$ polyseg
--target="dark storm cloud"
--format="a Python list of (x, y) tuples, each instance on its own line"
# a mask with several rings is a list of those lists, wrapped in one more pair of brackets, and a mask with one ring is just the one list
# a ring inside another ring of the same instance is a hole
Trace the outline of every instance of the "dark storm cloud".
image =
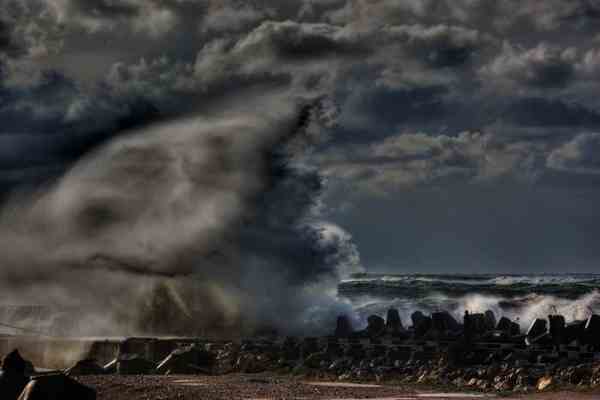
[(458, 67), (470, 61), (476, 51), (484, 46), (493, 44), (492, 39), (475, 30), (468, 29), (458, 26), (438, 25), (432, 26), (410, 25), (388, 27), (386, 31), (390, 36), (392, 42), (404, 43), (407, 51), (425, 64), (435, 68)]
[(80, 13), (93, 16), (99, 18), (107, 18), (124, 17), (128, 18), (138, 16), (140, 12), (138, 4), (124, 1), (102, 0), (74, 0), (70, 2), (70, 7)]
[(10, 55), (14, 55), (19, 49), (14, 42), (13, 37), (13, 33), (8, 23), (0, 19), (0, 53), (6, 53)]
[(536, 88), (558, 88), (566, 86), (575, 76), (576, 53), (574, 48), (560, 49), (545, 43), (540, 43), (536, 48), (525, 50), (516, 49), (509, 45), (505, 45), (501, 53), (488, 65), (484, 67), (483, 74), (493, 79), (502, 80), (522, 85), (530, 86)]
[(570, 141), (555, 149), (548, 157), (548, 166), (555, 169), (585, 174), (596, 174), (600, 173), (600, 133), (583, 133), (576, 136)]
[(519, 99), (509, 105), (504, 112), (511, 121), (518, 125), (523, 126), (554, 127), (560, 126), (565, 127), (596, 127), (600, 125), (600, 114), (594, 110), (589, 109), (577, 103), (567, 103), (559, 99), (548, 99), (532, 97), (528, 98)]
[[(252, 313), (271, 316), (309, 304), (284, 297), (283, 287), (310, 299), (310, 286), (335, 276), (343, 264), (349, 272), (360, 267), (358, 253), (346, 232), (321, 220), (331, 218), (351, 229), (371, 265), (393, 267), (393, 259), (439, 269), (513, 268), (522, 260), (523, 268), (540, 269), (550, 260), (573, 261), (579, 252), (581, 269), (589, 268), (598, 257), (578, 231), (585, 216), (597, 220), (592, 207), (598, 170), (596, 133), (600, 120), (597, 6), (588, 1), (379, 0), (274, 1), (146, 0), (11, 0), (1, 5), (0, 44), (5, 50), (0, 59), (0, 142), (0, 182), (17, 193), (25, 184), (35, 184), (42, 193), (36, 207), (18, 213), (29, 215), (34, 245), (8, 235), (13, 248), (38, 248), (49, 231), (61, 254), (76, 271), (91, 254), (104, 265), (120, 261), (139, 270), (171, 276), (188, 273), (197, 267), (216, 282), (209, 297), (217, 309), (240, 310), (221, 300), (234, 289), (224, 283), (234, 275), (245, 295), (256, 298), (261, 276), (273, 276), (266, 298)], [(386, 238), (369, 239), (372, 225), (353, 208), (358, 205), (376, 218)], [(572, 251), (547, 250), (546, 246), (525, 246), (524, 234), (542, 237), (556, 249), (566, 243)], [(573, 219), (575, 227), (551, 230), (543, 222), (562, 210), (557, 225)], [(567, 203), (576, 181), (577, 188), (591, 195), (579, 200), (579, 209)], [(302, 115), (297, 105), (320, 103)], [(107, 295), (113, 293), (127, 284), (105, 287)], [(40, 180), (55, 182), (45, 192)], [(240, 264), (255, 272), (240, 273)], [(397, 234), (403, 245), (390, 243)], [(209, 120), (212, 128), (195, 122)], [(237, 124), (226, 125), (230, 115)], [(538, 206), (548, 196), (548, 206)]]

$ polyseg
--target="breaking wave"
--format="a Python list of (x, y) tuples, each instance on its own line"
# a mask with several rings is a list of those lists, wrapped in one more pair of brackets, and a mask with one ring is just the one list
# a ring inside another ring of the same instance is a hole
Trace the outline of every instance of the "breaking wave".
[(568, 321), (585, 319), (593, 312), (600, 313), (600, 275), (588, 274), (556, 275), (390, 275), (368, 274), (364, 273), (354, 275), (338, 284), (338, 294), (350, 301), (360, 320), (365, 321), (368, 315), (375, 314), (384, 315), (389, 307), (394, 307), (399, 310), (404, 323), (410, 325), (410, 314), (416, 310), (427, 312), (442, 310), (450, 311), (456, 318), (461, 318), (465, 311), (480, 312), (491, 310), (498, 316), (504, 316), (520, 321), (523, 330), (537, 317), (545, 318), (548, 314), (557, 313), (563, 314)]

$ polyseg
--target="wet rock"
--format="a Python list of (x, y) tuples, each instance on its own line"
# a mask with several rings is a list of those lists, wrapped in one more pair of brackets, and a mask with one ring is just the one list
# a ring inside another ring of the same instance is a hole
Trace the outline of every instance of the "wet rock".
[(494, 312), (490, 310), (487, 310), (484, 314), (485, 328), (487, 331), (491, 331), (495, 329), (497, 322)]
[(238, 359), (236, 363), (236, 370), (245, 373), (259, 373), (264, 372), (270, 369), (274, 364), (271, 359), (264, 355), (260, 354), (254, 354), (249, 353), (245, 354), (242, 354)]
[(329, 372), (330, 371), (336, 372), (338, 375), (340, 374), (344, 371), (349, 369), (350, 368), (352, 364), (352, 360), (347, 358), (341, 358), (335, 360), (331, 362), (328, 368)]
[(216, 361), (215, 355), (207, 350), (193, 346), (177, 349), (172, 352), (156, 367), (156, 372), (159, 374), (199, 374), (197, 373), (211, 374)]
[(404, 330), (400, 316), (398, 310), (394, 308), (390, 308), (387, 312), (386, 319), (386, 331), (389, 333), (396, 333), (400, 332)]
[(328, 367), (331, 363), (331, 357), (325, 352), (317, 352), (319, 353), (314, 353), (305, 359), (303, 363), (305, 367), (313, 369), (317, 369), (326, 364)]
[(335, 342), (328, 342), (324, 350), (326, 354), (327, 354), (332, 358), (337, 358), (342, 356), (344, 352), (343, 348), (342, 347), (339, 343)]
[(16, 400), (19, 396), (29, 381), (27, 374), (27, 361), (22, 358), (18, 350), (14, 350), (2, 359), (2, 373), (0, 376), (0, 398), (3, 400)]
[(596, 315), (594, 314), (589, 317), (586, 323), (584, 330), (584, 339), (585, 343), (593, 345), (600, 345), (600, 315)]
[(281, 356), (286, 360), (296, 360), (300, 358), (301, 354), (300, 344), (298, 343), (296, 339), (291, 337), (287, 337), (284, 341), (282, 345), (281, 352)]
[(89, 387), (85, 386), (63, 374), (57, 374), (53, 375), (46, 375), (33, 378), (27, 385), (18, 399), (19, 400), (61, 400), (65, 399), (92, 400), (96, 400), (96, 391)]
[(587, 321), (573, 321), (565, 325), (564, 334), (564, 339), (565, 343), (569, 344), (575, 341), (581, 342), (582, 338), (583, 338)]
[(498, 322), (496, 329), (499, 331), (504, 331), (502, 332), (510, 333), (512, 324), (512, 321), (506, 317), (502, 317)]
[(549, 331), (552, 338), (554, 344), (558, 344), (565, 343), (565, 329), (566, 325), (564, 316), (560, 315), (548, 315), (549, 325)]
[(368, 325), (366, 329), (366, 333), (371, 337), (375, 337), (380, 336), (385, 332), (386, 325), (385, 324), (385, 320), (379, 316), (375, 315), (372, 315), (367, 318)]
[(458, 323), (455, 319), (450, 313), (444, 311), (442, 312), (436, 312), (432, 313), (431, 317), (432, 321), (432, 329), (442, 333), (458, 331), (460, 327)]
[(76, 376), (97, 375), (101, 375), (105, 374), (104, 368), (97, 363), (95, 359), (85, 359), (79, 361), (74, 365), (66, 370), (65, 373), (68, 376)]
[(108, 371), (113, 370), (120, 375), (141, 375), (148, 374), (155, 369), (155, 364), (136, 354), (122, 354), (117, 358), (105, 366), (103, 370)]
[(335, 331), (334, 336), (343, 338), (350, 337), (354, 331), (350, 319), (345, 315), (340, 315), (337, 319)]
[(512, 322), (511, 324), (510, 335), (513, 336), (517, 336), (521, 334), (521, 328), (519, 323), (517, 322)]
[(344, 356), (353, 360), (359, 360), (364, 358), (365, 356), (365, 351), (364, 347), (360, 344), (351, 344), (351, 345), (347, 347), (344, 351)]
[(470, 313), (466, 310), (463, 319), (464, 331), (464, 335), (467, 340), (471, 340), (476, 337), (483, 334), (487, 331), (487, 328), (485, 320), (485, 315), (480, 313)]
[(549, 332), (545, 332), (537, 336), (526, 337), (525, 341), (527, 345), (532, 345), (537, 344), (535, 345), (549, 346), (553, 344), (553, 340)]
[(534, 338), (538, 337), (547, 332), (547, 321), (542, 319), (535, 319), (530, 326), (527, 332), (528, 339), (529, 338)]
[(411, 315), (412, 325), (413, 323), (414, 332), (416, 337), (422, 337), (431, 329), (432, 323), (431, 317), (425, 316), (421, 311), (416, 311)]
[(304, 359), (314, 353), (319, 352), (319, 344), (317, 339), (315, 338), (305, 338), (302, 342), (300, 346), (300, 355), (302, 359)]

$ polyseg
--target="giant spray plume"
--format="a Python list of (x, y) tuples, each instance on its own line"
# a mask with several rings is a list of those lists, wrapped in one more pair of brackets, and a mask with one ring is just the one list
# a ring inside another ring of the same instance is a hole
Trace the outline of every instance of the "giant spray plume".
[(325, 316), (323, 302), (330, 313), (343, 306), (324, 292), (339, 276), (339, 267), (352, 268), (358, 265), (357, 252), (343, 233), (309, 220), (321, 187), (321, 180), (316, 172), (293, 165), (290, 160), (314, 114), (311, 106), (297, 100), (261, 98), (259, 107), (231, 107), (217, 116), (194, 116), (153, 125), (117, 138), (82, 159), (53, 185), (32, 195), (11, 199), (3, 209), (0, 232), (3, 260), (0, 272), (5, 301), (44, 304), (71, 311), (67, 333), (86, 334), (192, 334), (225, 333), (234, 337), (267, 327), (289, 332), (314, 328)]

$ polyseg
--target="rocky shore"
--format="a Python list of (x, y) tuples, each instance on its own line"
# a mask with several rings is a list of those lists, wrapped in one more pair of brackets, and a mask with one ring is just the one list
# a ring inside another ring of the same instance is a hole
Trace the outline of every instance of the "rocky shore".
[(497, 320), (493, 312), (466, 314), (460, 322), (447, 312), (437, 312), (427, 316), (419, 311), (412, 314), (410, 327), (404, 327), (397, 310), (390, 308), (385, 319), (375, 315), (368, 317), (368, 327), (356, 332), (347, 317), (339, 316), (333, 335), (321, 337), (263, 337), (240, 341), (209, 341), (197, 339), (170, 339), (130, 338), (119, 342), (113, 359), (103, 363), (97, 346), (93, 346), (83, 359), (66, 369), (52, 373), (40, 373), (16, 352), (9, 353), (3, 365), (2, 398), (7, 398), (11, 386), (13, 393), (35, 384), (71, 385), (78, 390), (72, 378), (85, 381), (97, 376), (98, 382), (121, 381), (119, 377), (193, 376), (216, 377), (261, 374), (304, 380), (345, 383), (356, 382), (408, 388), (430, 387), (448, 390), (519, 394), (561, 390), (592, 391), (600, 388), (600, 316), (592, 315), (586, 320), (567, 323), (562, 315), (550, 315), (547, 319), (536, 319), (524, 333), (519, 324), (504, 317)]

